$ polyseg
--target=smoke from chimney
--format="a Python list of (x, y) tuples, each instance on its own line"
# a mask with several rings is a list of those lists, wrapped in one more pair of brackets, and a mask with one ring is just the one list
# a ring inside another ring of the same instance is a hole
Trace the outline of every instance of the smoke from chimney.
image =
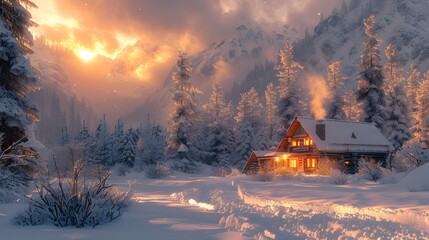
[(307, 86), (309, 94), (311, 98), (311, 104), (310, 108), (316, 119), (324, 119), (326, 115), (326, 111), (324, 107), (325, 103), (325, 102), (329, 97), (329, 91), (325, 82), (324, 78), (318, 75), (311, 75), (309, 76), (308, 77)]

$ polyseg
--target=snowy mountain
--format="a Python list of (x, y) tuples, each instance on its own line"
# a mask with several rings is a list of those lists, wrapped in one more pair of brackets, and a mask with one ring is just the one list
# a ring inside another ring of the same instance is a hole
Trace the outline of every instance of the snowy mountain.
[(80, 129), (84, 119), (87, 125), (91, 126), (96, 123), (97, 117), (90, 105), (85, 101), (78, 99), (72, 90), (72, 83), (65, 69), (63, 68), (61, 59), (68, 54), (64, 49), (57, 49), (48, 46), (41, 41), (36, 40), (33, 49), (34, 53), (29, 57), (32, 64), (38, 71), (41, 81), (41, 90), (30, 94), (30, 98), (35, 102), (39, 109), (39, 116), (40, 120), (36, 123), (36, 138), (47, 146), (53, 146), (59, 143), (62, 132), (67, 130), (71, 141), (75, 135)]
[[(230, 92), (235, 82), (244, 80), (249, 72), (258, 64), (265, 65), (268, 58), (272, 61), (276, 59), (278, 52), (286, 38), (293, 38), (296, 34), (293, 29), (286, 32), (286, 36), (276, 32), (266, 32), (254, 24), (247, 23), (236, 27), (234, 35), (229, 38), (210, 44), (206, 49), (189, 57), (193, 71), (191, 81), (205, 93), (200, 98), (201, 102), (205, 102), (205, 98), (209, 96), (212, 81), (218, 81), (223, 88), (225, 92)], [(147, 101), (145, 102), (129, 115), (127, 119), (135, 119), (146, 114), (151, 113), (155, 118), (164, 120), (167, 115), (170, 97), (169, 94), (172, 84), (171, 75), (176, 70), (174, 66), (170, 72), (164, 82), (152, 95), (147, 97)]]
[(360, 53), (365, 35), (364, 31), (363, 20), (372, 14), (376, 16), (376, 29), (378, 36), (382, 41), (381, 51), (384, 51), (385, 47), (391, 43), (395, 44), (398, 50), (398, 59), (404, 66), (409, 66), (413, 64), (419, 67), (422, 71), (426, 71), (429, 67), (429, 30), (427, 27), (429, 24), (429, 2), (426, 0), (352, 0), (348, 5), (344, 3), (341, 10), (334, 11), (332, 15), (322, 20), (315, 28), (312, 36), (307, 35), (304, 39), (297, 43), (295, 47), (295, 55), (306, 67), (319, 72), (325, 73), (327, 65), (337, 60), (341, 61), (344, 74), (349, 77), (349, 87), (353, 86), (360, 62)]

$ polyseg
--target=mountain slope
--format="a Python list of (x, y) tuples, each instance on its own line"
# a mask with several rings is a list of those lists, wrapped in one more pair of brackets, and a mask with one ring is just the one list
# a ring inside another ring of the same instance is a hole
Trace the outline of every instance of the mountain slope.
[(355, 86), (355, 77), (359, 70), (360, 54), (365, 36), (363, 22), (369, 15), (374, 14), (376, 18), (376, 29), (378, 36), (382, 41), (381, 51), (390, 43), (396, 44), (398, 51), (398, 58), (402, 65), (407, 67), (413, 64), (417, 66), (424, 71), (429, 68), (429, 30), (427, 27), (429, 24), (429, 2), (426, 0), (352, 0), (350, 4), (339, 11), (335, 11), (332, 15), (321, 21), (315, 28), (313, 36), (308, 36), (296, 44), (295, 51), (295, 56), (309, 68), (317, 72), (326, 73), (326, 66), (336, 60), (341, 60), (344, 74), (349, 77), (348, 84), (349, 87)]
[[(253, 69), (256, 64), (266, 64), (266, 59), (276, 59), (278, 51), (284, 42), (285, 36), (275, 32), (267, 33), (253, 24), (245, 24), (237, 27), (234, 35), (230, 38), (213, 43), (204, 50), (189, 57), (193, 71), (190, 81), (198, 87), (204, 92), (203, 96), (198, 97), (203, 104), (210, 94), (212, 81), (216, 81), (220, 83), (225, 92), (229, 92), (235, 82), (245, 79), (247, 73)], [(150, 113), (155, 119), (165, 122), (170, 106), (169, 102), (170, 98), (169, 92), (172, 86), (171, 76), (175, 69), (174, 67), (168, 75), (164, 82), (156, 89), (152, 95), (148, 96), (147, 101), (130, 113), (126, 119), (130, 120), (145, 116)]]

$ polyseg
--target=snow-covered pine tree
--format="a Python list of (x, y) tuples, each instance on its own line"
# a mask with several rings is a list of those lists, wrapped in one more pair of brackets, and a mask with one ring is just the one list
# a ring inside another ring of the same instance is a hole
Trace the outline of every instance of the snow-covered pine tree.
[[(420, 81), (421, 75), (420, 71), (414, 66), (412, 65), (409, 70), (408, 75), (408, 77), (406, 81), (406, 95), (408, 100), (409, 108), (411, 115), (416, 111), (416, 105), (417, 107), (416, 100), (416, 90), (418, 87), (418, 82)], [(414, 121), (411, 125), (415, 125)]]
[(250, 155), (251, 153), (255, 148), (255, 135), (254, 130), (251, 125), (250, 122), (246, 121), (242, 121), (238, 123), (238, 127), (236, 139), (236, 143), (235, 150), (233, 154), (233, 165), (239, 169), (243, 168), (246, 161)]
[(81, 148), (83, 152), (83, 156), (85, 160), (89, 160), (93, 158), (94, 154), (94, 148), (96, 144), (95, 140), (90, 132), (88, 126), (87, 128), (86, 123), (84, 120), (80, 131), (76, 135), (74, 140), (76, 144), (77, 144), (82, 147)]
[(238, 123), (245, 121), (250, 123), (251, 127), (257, 132), (261, 126), (262, 120), (262, 115), (263, 107), (261, 103), (256, 89), (252, 87), (248, 92), (241, 95), (241, 99), (237, 107), (237, 113), (235, 118)]
[(158, 124), (150, 121), (150, 115), (148, 115), (147, 122), (138, 129), (138, 138), (136, 144), (136, 158), (135, 169), (140, 172), (144, 171), (147, 166), (155, 166), (159, 162), (164, 162), (165, 158), (165, 150), (167, 145), (166, 141), (166, 137), (164, 128)]
[(411, 136), (410, 127), (410, 121), (407, 98), (403, 86), (404, 79), (402, 75), (402, 69), (397, 61), (397, 52), (396, 48), (393, 44), (389, 44), (385, 50), (386, 58), (386, 62), (384, 65), (384, 70), (386, 74), (385, 83), (384, 81), (387, 105), (386, 110), (388, 117), (385, 122), (385, 134), (388, 140), (389, 140), (396, 150), (400, 149), (405, 142), (409, 140)]
[(21, 147), (18, 143), (26, 142), (28, 137), (34, 136), (32, 128), (32, 124), (37, 118), (38, 111), (36, 107), (26, 95), (31, 91), (36, 91), (39, 87), (39, 79), (25, 55), (32, 52), (30, 48), (33, 42), (32, 36), (28, 28), (37, 25), (31, 19), (31, 13), (26, 9), (37, 5), (28, 0), (9, 0), (7, 1), (0, 1), (0, 135), (2, 135), (2, 140), (0, 146), (2, 150), (2, 155), (0, 163), (0, 175), (4, 176), (11, 172), (10, 177), (7, 177), (7, 184), (0, 183), (0, 188), (4, 189), (9, 187), (18, 188), (25, 186), (32, 178), (33, 171), (36, 171), (37, 165), (35, 159), (37, 154), (33, 149)]
[(69, 135), (68, 133), (67, 126), (66, 128), (61, 130), (61, 136), (59, 145), (61, 146), (65, 146), (69, 144), (70, 143), (69, 139)]
[(174, 103), (174, 109), (170, 116), (170, 122), (168, 128), (169, 135), (167, 150), (166, 148), (167, 157), (171, 163), (173, 168), (187, 172), (195, 172), (198, 166), (197, 159), (193, 159), (198, 154), (192, 143), (193, 139), (196, 135), (194, 127), (199, 119), (198, 114), (197, 100), (196, 100), (195, 95), (202, 92), (189, 82), (191, 72), (192, 70), (187, 55), (181, 51), (179, 54), (176, 65), (177, 69), (172, 78), (174, 80), (175, 84), (172, 90), (172, 100)]
[(135, 163), (137, 150), (137, 147), (134, 130), (130, 128), (126, 133), (122, 141), (122, 146), (124, 146), (124, 147), (121, 153), (119, 162), (124, 165), (130, 168), (133, 168)]
[(212, 91), (209, 100), (207, 104), (203, 106), (203, 108), (206, 112), (210, 119), (209, 122), (213, 122), (217, 121), (222, 120), (225, 111), (224, 110), (226, 106), (225, 100), (224, 93), (221, 87), (217, 82), (213, 82), (212, 85)]
[(286, 42), (283, 49), (281, 49), (279, 54), (280, 60), (280, 64), (276, 65), (275, 68), (278, 72), (276, 76), (278, 77), (279, 83), (278, 90), (281, 98), (283, 98), (288, 94), (289, 90), (289, 85), (296, 81), (298, 75), (304, 67), (300, 63), (293, 61), (293, 47), (290, 43)]
[(255, 89), (251, 88), (248, 93), (241, 94), (241, 99), (237, 107), (237, 114), (235, 118), (238, 124), (238, 128), (235, 139), (236, 139), (236, 145), (234, 153), (233, 160), (235, 166), (240, 168), (244, 166), (242, 166), (249, 156), (252, 150), (256, 149), (259, 146), (256, 146), (257, 142), (256, 135), (261, 128), (262, 118), (262, 105), (260, 104), (258, 95)]
[(121, 152), (124, 148), (123, 144), (122, 146), (122, 141), (124, 137), (124, 127), (123, 123), (119, 118), (116, 125), (115, 125), (113, 134), (112, 139), (113, 137), (112, 146), (112, 161), (115, 163), (120, 161), (120, 155), (123, 153)]
[(356, 93), (353, 91), (350, 91), (346, 92), (343, 99), (344, 99), (344, 105), (343, 109), (346, 115), (346, 120), (348, 121), (359, 122), (362, 118), (363, 113), (362, 109), (356, 99)]
[(427, 146), (429, 142), (429, 70), (424, 74), (424, 78), (420, 82), (417, 89), (416, 94), (416, 110), (413, 114), (414, 124), (413, 130), (414, 140), (418, 142), (422, 143)]
[(112, 160), (112, 140), (107, 128), (107, 123), (105, 118), (103, 115), (103, 118), (99, 123), (95, 131), (94, 137), (95, 141), (94, 156), (93, 154), (92, 162), (98, 164), (104, 165), (107, 166), (111, 166), (115, 164)]
[(230, 165), (226, 159), (230, 156), (233, 151), (234, 143), (234, 138), (232, 129), (233, 125), (231, 122), (232, 110), (230, 109), (231, 105), (226, 105), (224, 94), (220, 86), (215, 81), (212, 85), (212, 92), (208, 103), (203, 106), (205, 113), (205, 118), (207, 129), (206, 133), (202, 136), (205, 143), (205, 150), (213, 155), (213, 162), (209, 164), (215, 164)]
[(279, 84), (278, 88), (279, 94), (279, 101), (277, 109), (277, 115), (279, 118), (280, 123), (279, 124), (280, 129), (278, 130), (277, 135), (283, 135), (290, 123), (296, 115), (301, 115), (301, 108), (299, 104), (299, 92), (300, 88), (297, 86), (296, 82), (298, 74), (303, 70), (303, 66), (297, 62), (293, 61), (293, 48), (290, 43), (286, 42), (284, 48), (280, 50), (279, 57), (280, 55), (280, 64), (276, 65), (275, 68), (278, 72), (277, 76), (279, 80)]
[(341, 64), (338, 60), (328, 65), (328, 72), (327, 76), (328, 84), (331, 95), (331, 100), (328, 106), (327, 116), (326, 117), (330, 119), (337, 119), (342, 120), (346, 119), (346, 115), (344, 111), (344, 104), (345, 106), (343, 95), (342, 97), (343, 91), (344, 81), (346, 78), (341, 75)]
[(363, 122), (374, 122), (375, 126), (380, 129), (383, 134), (385, 134), (384, 127), (384, 123), (388, 116), (387, 115), (385, 107), (385, 94), (383, 89), (384, 85), (384, 79), (381, 62), (381, 53), (379, 49), (381, 42), (374, 31), (375, 29), (375, 17), (373, 14), (364, 20), (365, 31), (367, 38), (365, 39), (363, 48), (361, 52), (361, 71), (359, 75), (358, 83), (357, 100), (362, 103), (363, 111)]
[(275, 90), (273, 83), (269, 83), (265, 91), (265, 104), (264, 111), (266, 128), (267, 135), (269, 140), (268, 144), (270, 148), (274, 143), (275, 132), (274, 130), (278, 128), (274, 125), (279, 121), (276, 120), (277, 98), (277, 94)]

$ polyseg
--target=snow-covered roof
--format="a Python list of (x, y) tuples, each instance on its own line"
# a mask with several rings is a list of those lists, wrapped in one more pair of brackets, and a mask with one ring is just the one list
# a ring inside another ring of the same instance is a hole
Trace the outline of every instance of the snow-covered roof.
[[(352, 122), (328, 119), (318, 120), (308, 117), (296, 117), (286, 133), (286, 137), (291, 137), (293, 133), (291, 129), (296, 129), (292, 126), (298, 122), (299, 122), (304, 129), (311, 138), (319, 150), (323, 151), (334, 152), (388, 152), (393, 150), (393, 147), (390, 143), (375, 126), (373, 123), (368, 123)], [(318, 124), (325, 125), (325, 140), (322, 140), (316, 133), (316, 125)]]
[(272, 157), (283, 156), (285, 154), (289, 154), (284, 152), (268, 151), (253, 151), (253, 152), (256, 156), (256, 157), (260, 158), (261, 157)]

